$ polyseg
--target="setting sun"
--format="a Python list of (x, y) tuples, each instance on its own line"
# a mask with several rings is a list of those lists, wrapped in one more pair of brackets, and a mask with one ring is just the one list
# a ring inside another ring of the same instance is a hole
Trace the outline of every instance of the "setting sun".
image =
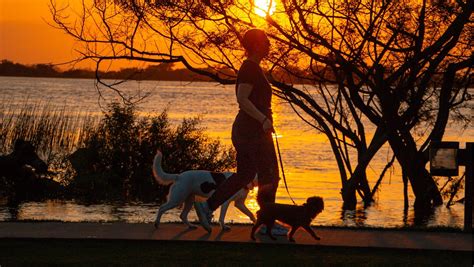
[(275, 12), (276, 6), (276, 1), (274, 0), (255, 0), (254, 4), (255, 4), (254, 10), (257, 15), (264, 17), (267, 15), (271, 15)]

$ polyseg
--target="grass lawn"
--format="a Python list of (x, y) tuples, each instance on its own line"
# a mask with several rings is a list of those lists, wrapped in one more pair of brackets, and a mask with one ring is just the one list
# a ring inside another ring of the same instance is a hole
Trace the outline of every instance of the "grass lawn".
[(101, 265), (112, 266), (123, 265), (146, 266), (224, 266), (235, 265), (246, 266), (250, 265), (321, 266), (337, 265), (352, 266), (388, 266), (392, 265), (401, 266), (472, 266), (472, 260), (471, 253), (466, 252), (435, 251), (399, 249), (378, 249), (296, 245), (292, 244), (269, 244), (179, 241), (140, 241), (118, 240), (80, 240), (58, 239), (0, 239), (0, 267), (17, 266), (61, 265), (76, 266), (88, 266)]

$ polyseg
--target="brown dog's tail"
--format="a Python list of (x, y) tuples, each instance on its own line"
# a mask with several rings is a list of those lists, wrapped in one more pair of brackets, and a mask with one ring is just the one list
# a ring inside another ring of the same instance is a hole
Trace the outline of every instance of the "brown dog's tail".
[(161, 151), (157, 150), (157, 152), (154, 158), (153, 164), (152, 168), (155, 179), (159, 184), (166, 185), (171, 184), (178, 180), (179, 175), (177, 174), (170, 174), (163, 171), (161, 164), (162, 159), (162, 155)]

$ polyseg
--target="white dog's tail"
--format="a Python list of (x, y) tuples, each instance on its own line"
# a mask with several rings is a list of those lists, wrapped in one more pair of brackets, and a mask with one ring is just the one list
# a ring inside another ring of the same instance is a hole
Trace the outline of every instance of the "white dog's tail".
[(163, 171), (161, 164), (162, 157), (162, 153), (158, 150), (154, 158), (153, 167), (152, 166), (154, 176), (156, 181), (162, 185), (166, 185), (171, 184), (177, 180), (179, 175), (177, 174), (170, 174)]

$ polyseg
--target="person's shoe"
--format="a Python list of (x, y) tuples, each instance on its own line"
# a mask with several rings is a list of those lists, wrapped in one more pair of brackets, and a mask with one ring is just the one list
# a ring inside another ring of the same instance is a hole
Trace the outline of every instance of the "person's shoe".
[[(285, 236), (287, 235), (289, 230), (285, 227), (279, 224), (274, 224), (273, 228), (272, 229), (272, 235), (277, 236)], [(262, 225), (259, 231), (260, 234), (266, 234), (267, 230), (267, 229), (266, 225)]]
[(212, 217), (212, 213), (209, 208), (207, 202), (195, 202), (194, 205), (199, 221), (201, 225), (207, 232), (211, 233), (212, 229), (210, 224)]

